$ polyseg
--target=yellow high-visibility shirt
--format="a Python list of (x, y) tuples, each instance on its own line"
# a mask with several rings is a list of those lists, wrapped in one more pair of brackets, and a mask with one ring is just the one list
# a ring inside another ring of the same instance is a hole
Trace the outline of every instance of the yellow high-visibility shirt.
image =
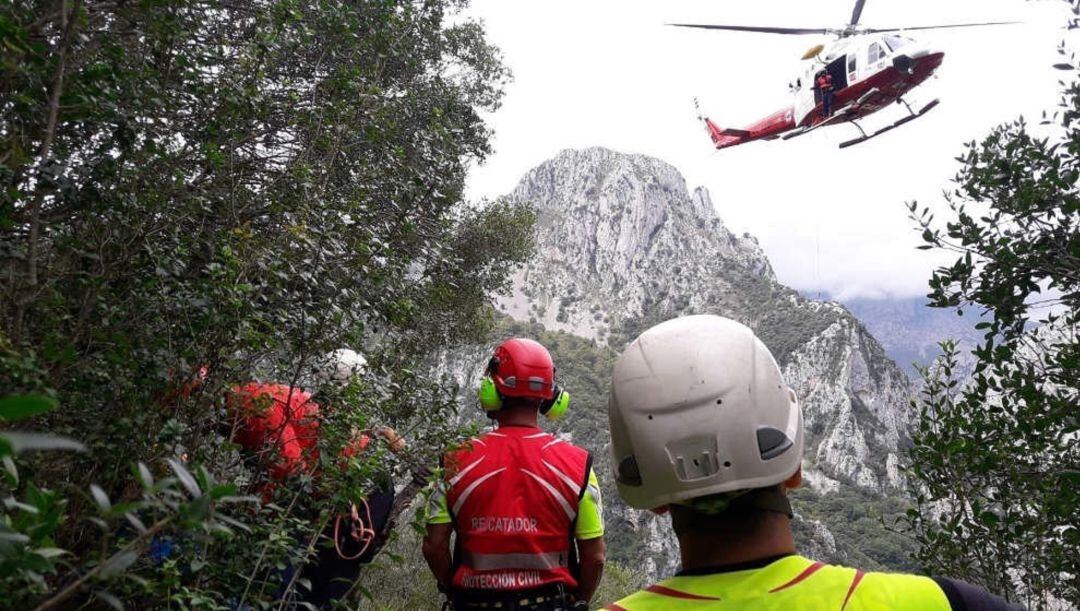
[(946, 594), (933, 579), (916, 575), (870, 572), (819, 563), (797, 555), (790, 555), (776, 560), (762, 567), (703, 574), (680, 574), (631, 595), (604, 608), (613, 611), (725, 610), (746, 609), (763, 610), (854, 611), (950, 611), (952, 607)]

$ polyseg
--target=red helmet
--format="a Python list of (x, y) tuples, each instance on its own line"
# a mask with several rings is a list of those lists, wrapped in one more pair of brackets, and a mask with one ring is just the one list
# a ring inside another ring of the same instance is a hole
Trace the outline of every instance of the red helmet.
[(505, 341), (496, 348), (493, 356), (489, 362), (487, 372), (493, 381), (499, 394), (508, 397), (525, 397), (549, 400), (554, 396), (554, 365), (549, 352), (544, 346), (534, 340), (522, 338), (512, 338)]

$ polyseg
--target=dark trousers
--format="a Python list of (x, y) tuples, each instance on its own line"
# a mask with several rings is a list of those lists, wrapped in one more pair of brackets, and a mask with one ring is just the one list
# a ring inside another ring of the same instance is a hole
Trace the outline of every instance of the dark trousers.
[(343, 551), (349, 558), (343, 558), (332, 544), (335, 536), (333, 519), (323, 530), (314, 558), (301, 568), (301, 576), (311, 582), (311, 589), (297, 588), (298, 601), (307, 603), (317, 609), (332, 609), (337, 602), (344, 602), (345, 596), (351, 591), (363, 568), (372, 561), (385, 542), (391, 526), (389, 519), (395, 497), (393, 488), (387, 485), (382, 488), (372, 491), (367, 497), (373, 523), (368, 525), (379, 533), (376, 538), (358, 558), (351, 558), (361, 551), (360, 544), (344, 535), (339, 543)]
[(832, 115), (833, 91), (831, 90), (823, 90), (822, 94), (823, 118), (827, 118)]

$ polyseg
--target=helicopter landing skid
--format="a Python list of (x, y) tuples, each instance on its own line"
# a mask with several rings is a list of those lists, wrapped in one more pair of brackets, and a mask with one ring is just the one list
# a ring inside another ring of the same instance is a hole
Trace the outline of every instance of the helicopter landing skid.
[(940, 103), (940, 99), (935, 99), (929, 102), (917, 112), (913, 111), (910, 106), (902, 98), (897, 101), (903, 102), (908, 109), (909, 115), (868, 135), (856, 121), (850, 121), (861, 133), (860, 137), (843, 142), (839, 146), (841, 149), (849, 147), (869, 140), (916, 119), (924, 115), (935, 107)]
[(853, 122), (859, 110), (867, 101), (880, 93), (879, 89), (873, 88), (864, 94), (852, 104), (839, 110), (830, 116), (812, 125), (802, 127), (781, 136), (782, 140), (788, 140), (816, 130), (820, 128), (845, 122)]
[(837, 124), (847, 121), (851, 113), (846, 108), (821, 121), (811, 126), (806, 126), (790, 132), (781, 136), (782, 140), (789, 140), (796, 137), (801, 136), (825, 126)]

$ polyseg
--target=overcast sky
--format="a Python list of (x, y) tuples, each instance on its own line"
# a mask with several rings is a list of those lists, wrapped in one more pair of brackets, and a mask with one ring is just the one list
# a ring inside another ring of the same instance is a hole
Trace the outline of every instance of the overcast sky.
[[(680, 169), (691, 188), (701, 185), (709, 189), (720, 216), (731, 229), (758, 237), (782, 282), (805, 291), (824, 290), (837, 295), (925, 294), (927, 277), (941, 256), (913, 249), (920, 242), (908, 219), (904, 202), (942, 203), (941, 192), (959, 167), (955, 160), (965, 142), (980, 137), (996, 124), (1024, 115), (1033, 119), (1057, 104), (1060, 72), (1053, 69), (1068, 6), (1059, 0), (868, 0), (861, 24), (884, 27), (1013, 20), (1027, 22), (1023, 25), (912, 33), (946, 52), (939, 76), (912, 92), (909, 100), (918, 106), (938, 96), (943, 103), (923, 118), (869, 142), (840, 151), (837, 144), (856, 135), (852, 125), (825, 129), (795, 140), (753, 143), (716, 152), (693, 112), (692, 99), (698, 96), (703, 111), (721, 126), (742, 127), (790, 103), (787, 86), (803, 52), (823, 38), (701, 31), (664, 27), (667, 21), (803, 27), (841, 27), (851, 15), (852, 0), (669, 1), (605, 0), (474, 0), (470, 13), (484, 20), (490, 40), (501, 48), (514, 76), (501, 109), (489, 118), (495, 130), (495, 153), (469, 177), (471, 197), (494, 197), (510, 192), (525, 172), (563, 149), (596, 146), (660, 157)], [(902, 116), (903, 109), (894, 107), (871, 116), (864, 125), (873, 129)]]

